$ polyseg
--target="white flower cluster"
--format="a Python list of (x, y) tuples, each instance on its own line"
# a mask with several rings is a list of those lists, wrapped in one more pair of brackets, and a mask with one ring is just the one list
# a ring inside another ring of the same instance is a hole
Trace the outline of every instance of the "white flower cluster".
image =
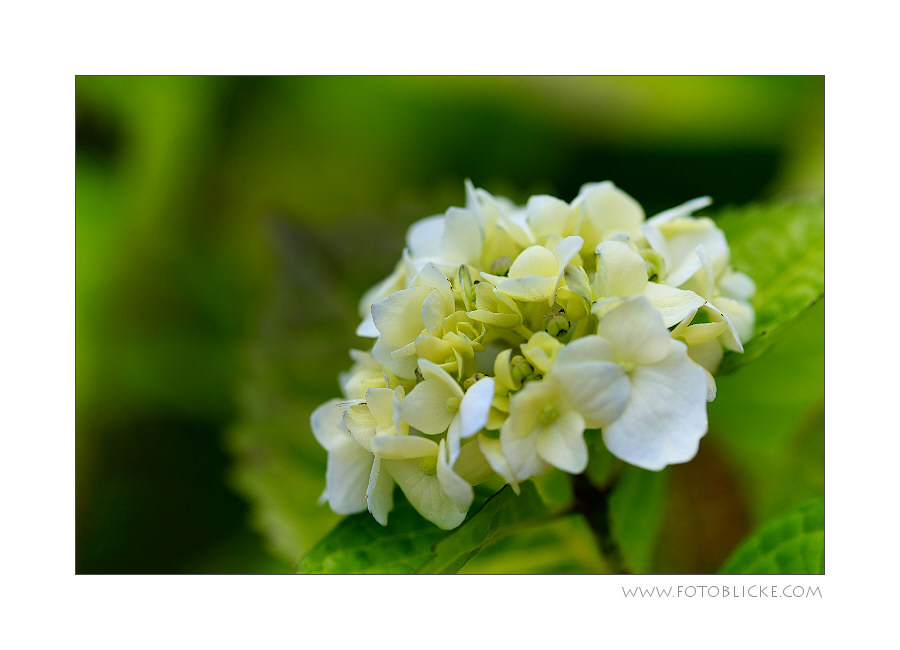
[(749, 277), (731, 269), (726, 238), (710, 219), (691, 215), (711, 202), (700, 198), (647, 219), (638, 203), (610, 182), (586, 184), (571, 204), (549, 196), (533, 196), (524, 208), (467, 184), (467, 206), (421, 220), (409, 228), (406, 247), (393, 273), (363, 296), (358, 335), (376, 339), (370, 352), (350, 351), (356, 364), (339, 378), (344, 395), (319, 407), (311, 417), (312, 432), (328, 453), (326, 488), (322, 496), (339, 515), (367, 510), (386, 525), (396, 483), (420, 515), (446, 530), (461, 524), (473, 499), (473, 486), (498, 474), (518, 492), (519, 482), (557, 468), (576, 475), (588, 467), (585, 429), (600, 429), (609, 452), (629, 463), (652, 471), (692, 459), (707, 428), (706, 402), (715, 398), (714, 372), (726, 348), (738, 352), (753, 330), (754, 313), (748, 301), (755, 289)]

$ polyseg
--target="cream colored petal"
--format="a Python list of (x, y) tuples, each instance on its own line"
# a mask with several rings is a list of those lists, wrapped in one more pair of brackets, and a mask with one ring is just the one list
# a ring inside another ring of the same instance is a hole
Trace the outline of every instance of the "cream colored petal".
[(394, 391), (387, 388), (373, 388), (368, 390), (365, 397), (367, 406), (375, 419), (377, 424), (377, 429), (384, 429), (393, 425), (393, 407)]
[(474, 435), (486, 426), (494, 395), (495, 384), (493, 378), (486, 377), (479, 380), (467, 390), (459, 405), (459, 409), (449, 426), (447, 440), (450, 453), (450, 465), (454, 464), (459, 454), (461, 441)]
[(489, 437), (483, 434), (479, 434), (478, 439), (479, 448), (492, 469), (510, 485), (516, 494), (520, 493), (518, 481), (510, 464), (503, 452), (500, 439)]
[(670, 338), (670, 334), (664, 324), (661, 316), (645, 296), (641, 295), (628, 299), (600, 319), (597, 333), (608, 340), (612, 344), (616, 361), (640, 364), (651, 364), (660, 361), (668, 354)]
[(375, 458), (373, 462), (366, 494), (367, 508), (377, 522), (384, 526), (388, 524), (388, 514), (393, 508), (393, 496), (394, 480), (387, 472), (381, 470), (381, 459)]
[(598, 257), (597, 261), (596, 286), (599, 295), (606, 297), (613, 296), (625, 297), (643, 292), (648, 283), (647, 265), (643, 258), (626, 244), (619, 241), (606, 241), (600, 243), (596, 250)]
[(755, 313), (753, 307), (748, 303), (735, 300), (725, 297), (718, 297), (715, 301), (715, 306), (726, 316), (733, 326), (741, 342), (746, 342), (752, 338), (754, 331)]
[(707, 207), (712, 204), (712, 198), (705, 196), (693, 199), (673, 208), (668, 209), (655, 215), (646, 220), (648, 224), (657, 225), (670, 221), (677, 218), (683, 218), (691, 216), (693, 212), (701, 209)]
[(406, 242), (412, 256), (418, 258), (428, 258), (437, 259), (441, 254), (441, 242), (444, 230), (444, 215), (436, 215), (419, 220), (412, 224), (407, 231)]
[(529, 362), (534, 367), (543, 373), (549, 372), (558, 354), (563, 348), (563, 344), (546, 332), (540, 331), (533, 334), (527, 343), (522, 344), (520, 348), (523, 355)]
[(528, 277), (502, 280), (496, 288), (513, 298), (524, 302), (540, 302), (549, 301), (554, 295), (558, 282), (557, 277), (541, 277), (533, 275)]
[(538, 455), (548, 463), (564, 471), (575, 474), (581, 473), (586, 469), (588, 460), (588, 450), (583, 435), (585, 427), (585, 421), (577, 411), (570, 411), (560, 415), (554, 422), (541, 427), (537, 436), (536, 447)]
[(569, 407), (581, 414), (589, 428), (605, 427), (619, 417), (625, 408), (629, 398), (630, 384), (628, 377), (619, 365), (609, 362), (586, 362), (578, 364), (571, 364), (554, 368), (551, 375), (560, 385), (560, 392), (564, 394)]
[(599, 183), (591, 183), (584, 185), (573, 203), (573, 207), (584, 206), (585, 212), (581, 228), (587, 242), (594, 238), (595, 243), (609, 238), (620, 232), (634, 238), (640, 233), (640, 227), (645, 215), (641, 205), (630, 196), (618, 188), (612, 182), (606, 181)]
[(443, 382), (433, 379), (428, 379), (417, 384), (410, 393), (403, 401), (400, 406), (402, 420), (411, 426), (429, 435), (436, 435), (446, 431), (457, 411), (459, 402), (454, 405), (447, 403), (453, 398), (460, 399), (455, 392), (449, 390)]
[(700, 438), (707, 432), (707, 418), (706, 407), (708, 392), (707, 380), (703, 369), (688, 358), (685, 344), (672, 340), (670, 354), (659, 364), (637, 367), (631, 375), (631, 393), (625, 410), (619, 418), (603, 430), (603, 438), (606, 445), (614, 455), (631, 464), (650, 470), (659, 470), (668, 465), (689, 461), (696, 453)]
[(752, 279), (745, 274), (740, 272), (731, 271), (723, 274), (723, 276), (717, 281), (717, 285), (721, 293), (726, 297), (743, 302), (749, 301), (756, 291), (756, 286)]
[(316, 408), (311, 415), (310, 424), (312, 432), (317, 441), (324, 449), (329, 450), (350, 437), (343, 420), (347, 408), (341, 405), (342, 401), (338, 399), (332, 399)]
[(510, 415), (501, 428), (500, 439), (503, 452), (517, 478), (523, 480), (544, 473), (550, 467), (537, 454), (537, 438), (540, 428), (539, 418), (543, 408), (548, 405), (556, 406), (558, 401), (557, 387), (552, 381), (529, 382), (510, 401)]
[(689, 345), (688, 350), (689, 356), (709, 373), (714, 373), (717, 369), (723, 357), (724, 349), (719, 339), (715, 339), (707, 342), (694, 345)]
[(388, 459), (410, 459), (437, 455), (438, 444), (431, 440), (417, 435), (400, 436), (388, 435), (376, 435), (371, 442), (372, 450), (377, 457)]
[(557, 198), (546, 195), (539, 195), (530, 197), (525, 209), (526, 219), (533, 233), (538, 237), (545, 237), (552, 234), (572, 234), (571, 230), (573, 226), (573, 211), (567, 203)]
[(430, 476), (423, 473), (418, 460), (384, 460), (383, 465), (403, 491), (411, 505), (422, 516), (443, 529), (451, 529), (457, 527), (465, 518), (466, 512), (457, 508), (450, 496), (443, 490), (436, 472)]
[(477, 485), (486, 481), (492, 477), (495, 473), (482, 452), (477, 439), (474, 439), (462, 445), (458, 458), (452, 465), (453, 469), (457, 474), (471, 485)]
[(421, 333), (423, 326), (421, 315), (422, 304), (432, 289), (428, 287), (415, 287), (399, 291), (373, 304), (372, 309), (373, 321), (381, 335), (380, 340), (384, 342), (391, 351), (398, 349), (413, 341)]
[(371, 311), (368, 311), (362, 321), (357, 328), (355, 332), (357, 336), (368, 338), (377, 338), (380, 334), (374, 322)]
[(373, 454), (359, 446), (351, 437), (347, 436), (343, 441), (336, 445), (329, 451), (326, 468), (326, 484), (327, 500), (332, 510), (338, 514), (351, 514), (366, 510), (366, 492), (373, 459)]
[(350, 406), (344, 416), (344, 424), (352, 437), (356, 443), (368, 451), (371, 451), (371, 440), (376, 434), (377, 422), (366, 404)]
[(679, 323), (696, 312), (700, 307), (706, 303), (705, 299), (692, 291), (679, 289), (667, 285), (649, 282), (644, 290), (644, 294), (661, 315), (665, 326), (670, 327)]
[(542, 246), (529, 246), (513, 261), (507, 276), (512, 279), (525, 278), (529, 276), (536, 276), (544, 278), (556, 278), (559, 269), (556, 257), (553, 252)]
[(472, 211), (456, 208), (450, 208), (446, 213), (444, 230), (441, 243), (444, 261), (453, 262), (457, 265), (464, 263), (475, 264), (480, 259), (483, 243), (482, 232), (478, 217)]
[(450, 498), (457, 509), (466, 512), (474, 499), (474, 492), (471, 485), (458, 475), (451, 467), (447, 459), (447, 450), (445, 440), (440, 440), (436, 472), (441, 488)]
[(605, 338), (595, 335), (590, 335), (572, 341), (564, 346), (557, 355), (554, 364), (557, 369), (567, 365), (589, 362), (599, 362), (614, 361), (614, 355), (612, 345)]
[(434, 264), (429, 262), (425, 264), (413, 280), (412, 287), (432, 288), (436, 290), (441, 298), (444, 309), (444, 315), (454, 312), (454, 301), (451, 282), (442, 270)]

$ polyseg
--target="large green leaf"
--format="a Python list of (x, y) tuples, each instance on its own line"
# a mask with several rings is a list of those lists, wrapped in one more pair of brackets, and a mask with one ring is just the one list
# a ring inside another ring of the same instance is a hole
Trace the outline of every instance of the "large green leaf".
[(535, 524), (548, 516), (547, 510), (533, 483), (529, 482), (521, 485), (521, 495), (516, 495), (508, 485), (487, 501), (483, 507), (459, 527), (435, 545), (433, 558), (418, 569), (420, 573), (456, 573), (483, 548), (503, 537), (523, 527)]
[(380, 526), (368, 512), (346, 517), (307, 554), (298, 563), (297, 572), (309, 574), (377, 574), (412, 573), (431, 558), (431, 546), (448, 533), (423, 518), (402, 498), (397, 498), (394, 510), (390, 513), (388, 526)]
[(507, 486), (488, 499), (456, 529), (449, 531), (441, 530), (420, 516), (404, 499), (400, 498), (390, 515), (388, 527), (381, 526), (367, 512), (347, 517), (298, 563), (298, 573), (363, 573), (374, 574), (401, 573), (455, 573), (483, 548), (516, 530), (545, 520), (549, 515), (533, 483), (525, 483), (518, 496)]
[(728, 209), (718, 216), (717, 223), (727, 235), (733, 266), (753, 278), (757, 286), (757, 292), (751, 301), (756, 311), (755, 335), (746, 345), (743, 354), (728, 352), (717, 373), (726, 375), (756, 358), (766, 351), (801, 314), (824, 295), (824, 199), (801, 200)]
[(816, 499), (797, 508), (764, 526), (742, 543), (720, 570), (724, 574), (824, 574), (824, 500)]

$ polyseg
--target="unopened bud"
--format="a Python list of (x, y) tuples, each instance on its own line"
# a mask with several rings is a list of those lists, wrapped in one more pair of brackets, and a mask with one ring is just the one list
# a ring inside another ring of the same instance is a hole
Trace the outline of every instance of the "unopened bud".
[(474, 385), (478, 381), (486, 376), (485, 374), (481, 373), (476, 373), (464, 381), (463, 387), (466, 391)]
[(570, 325), (568, 319), (564, 316), (562, 311), (552, 311), (545, 315), (544, 320), (545, 329), (550, 335), (555, 337), (566, 333)]
[(502, 255), (493, 261), (490, 268), (491, 274), (500, 276), (504, 276), (509, 272), (512, 262), (511, 258)]
[(513, 379), (519, 383), (524, 381), (533, 375), (534, 371), (533, 367), (526, 361), (524, 357), (520, 355), (515, 355), (510, 362), (510, 369)]

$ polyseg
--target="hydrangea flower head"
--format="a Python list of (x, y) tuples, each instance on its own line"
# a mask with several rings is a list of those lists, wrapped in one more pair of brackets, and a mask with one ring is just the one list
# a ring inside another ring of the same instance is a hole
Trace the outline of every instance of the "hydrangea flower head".
[(585, 471), (590, 455), (584, 431), (600, 429), (605, 447), (620, 460), (651, 471), (692, 460), (707, 429), (706, 404), (717, 394), (713, 374), (726, 349), (740, 352), (753, 331), (753, 280), (731, 268), (726, 238), (711, 219), (692, 215), (711, 201), (702, 197), (647, 219), (638, 202), (608, 181), (586, 184), (571, 204), (551, 196), (532, 196), (523, 208), (466, 183), (466, 204), (412, 224), (395, 271), (361, 298), (358, 335), (373, 340), (369, 352), (351, 351), (354, 365), (339, 378), (344, 396), (321, 405), (311, 417), (312, 433), (329, 454), (323, 498), (339, 515), (367, 511), (386, 526), (397, 485), (418, 513), (445, 530), (463, 522), (473, 499), (473, 487), (495, 475), (518, 491), (520, 483), (555, 468), (574, 475)]

